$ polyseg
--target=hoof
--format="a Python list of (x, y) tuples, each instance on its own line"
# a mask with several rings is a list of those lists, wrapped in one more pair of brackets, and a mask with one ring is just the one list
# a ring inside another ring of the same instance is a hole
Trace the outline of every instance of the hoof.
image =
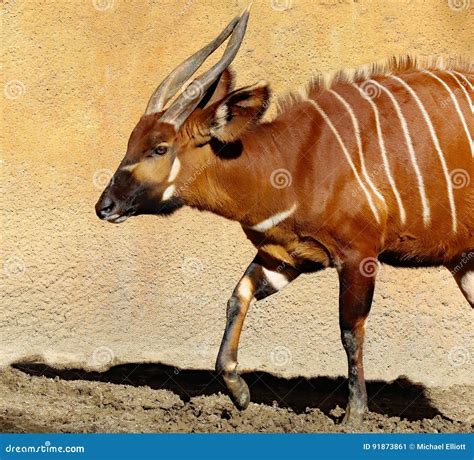
[(356, 429), (362, 427), (364, 420), (365, 410), (352, 410), (347, 406), (345, 416), (340, 424), (348, 428), (354, 428)]
[(247, 408), (249, 404), (250, 400), (250, 394), (248, 386), (242, 377), (238, 376), (234, 379), (225, 379), (226, 385), (230, 392), (232, 400), (238, 409), (243, 410)]

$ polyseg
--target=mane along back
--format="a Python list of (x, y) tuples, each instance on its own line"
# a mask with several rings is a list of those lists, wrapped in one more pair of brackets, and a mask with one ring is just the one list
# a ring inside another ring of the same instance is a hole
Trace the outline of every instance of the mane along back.
[(437, 56), (419, 57), (411, 55), (403, 55), (401, 56), (393, 56), (387, 59), (364, 65), (354, 68), (345, 69), (313, 76), (307, 85), (296, 92), (290, 93), (280, 98), (277, 102), (277, 111), (279, 115), (285, 110), (297, 103), (308, 98), (308, 94), (316, 95), (333, 88), (338, 84), (344, 84), (361, 83), (367, 80), (374, 78), (400, 74), (413, 71), (432, 70), (451, 70), (472, 76), (474, 73), (474, 63), (463, 57), (451, 57)]

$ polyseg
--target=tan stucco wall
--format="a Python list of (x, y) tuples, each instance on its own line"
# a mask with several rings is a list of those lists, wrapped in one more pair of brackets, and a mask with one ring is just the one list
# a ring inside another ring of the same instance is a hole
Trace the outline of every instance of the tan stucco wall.
[[(237, 224), (209, 215), (185, 210), (168, 219), (138, 217), (116, 227), (97, 220), (93, 207), (108, 176), (122, 158), (129, 133), (143, 111), (151, 91), (166, 73), (210, 38), (245, 5), (246, 1), (96, 0), (66, 1), (6, 0), (0, 4), (2, 27), (1, 96), (2, 111), (1, 144), (2, 200), (1, 204), (2, 268), (1, 272), (0, 365), (29, 358), (57, 365), (99, 368), (121, 362), (157, 361), (188, 368), (212, 368), (224, 325), (226, 299), (254, 253)], [(269, 79), (277, 95), (303, 84), (313, 73), (362, 64), (394, 54), (462, 54), (472, 57), (473, 6), (467, 1), (363, 1), (257, 0), (254, 5), (246, 39), (235, 66), (241, 85)], [(446, 270), (397, 270), (385, 266), (381, 273), (367, 330), (366, 369), (367, 379), (392, 379), (402, 374), (428, 385), (473, 384), (473, 314)], [(347, 362), (339, 340), (337, 313), (337, 280), (334, 271), (301, 278), (279, 294), (254, 306), (250, 311), (241, 342), (240, 368), (265, 370), (285, 375), (345, 375)]]

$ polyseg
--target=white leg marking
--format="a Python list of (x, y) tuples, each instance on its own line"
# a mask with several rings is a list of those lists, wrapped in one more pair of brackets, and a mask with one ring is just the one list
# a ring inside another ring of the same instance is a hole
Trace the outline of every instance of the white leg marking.
[(438, 81), (445, 89), (448, 93), (453, 103), (458, 114), (467, 137), (470, 147), (471, 152), (471, 156), (474, 157), (473, 141), (471, 136), (465, 119), (458, 102), (454, 94), (451, 90), (449, 86), (440, 78), (436, 75), (430, 71), (424, 69), (424, 73), (430, 76)]
[(376, 219), (377, 223), (380, 223), (380, 219), (378, 211), (374, 203), (371, 195), (362, 181), (357, 171), (350, 155), (337, 130), (328, 116), (320, 106), (314, 101), (310, 99), (306, 100), (313, 105), (327, 124), (333, 133), (336, 138), (357, 181), (366, 196), (369, 206)]
[(436, 151), (440, 160), (447, 185), (448, 197), (451, 211), (452, 225), (452, 230), (455, 234), (457, 231), (457, 216), (452, 184), (445, 158), (436, 133), (429, 116), (423, 104), (413, 89), (402, 79), (392, 74), (391, 78), (399, 82), (411, 95), (417, 104), (421, 112), (429, 130)]
[(251, 280), (248, 276), (244, 276), (241, 280), (238, 286), (237, 291), (238, 296), (243, 300), (248, 301), (252, 300), (253, 294), (253, 285)]
[(397, 204), (399, 208), (400, 219), (403, 225), (406, 221), (406, 212), (404, 207), (397, 187), (391, 172), (381, 128), (380, 117), (377, 107), (373, 101), (360, 87), (355, 84), (353, 85), (359, 92), (364, 99), (368, 101), (372, 108), (373, 112), (375, 116), (376, 128), (380, 149), (386, 174), (390, 185), (394, 194)]
[(404, 135), (405, 141), (416, 176), (418, 185), (418, 188), (421, 200), (423, 213), (423, 221), (426, 227), (430, 221), (430, 208), (425, 189), (424, 182), (417, 160), (413, 145), (406, 120), (396, 99), (392, 93), (385, 87), (374, 80), (370, 80), (370, 83), (374, 84), (388, 96), (393, 104), (402, 127), (402, 130)]
[(278, 213), (251, 227), (251, 229), (260, 232), (264, 232), (277, 225), (286, 219), (293, 214), (297, 207), (295, 203), (291, 208), (285, 211)]
[(453, 73), (457, 75), (461, 78), (466, 82), (470, 89), (471, 90), (473, 90), (473, 85), (472, 85), (467, 77), (461, 73), (457, 71), (452, 70)]
[(461, 286), (462, 289), (466, 296), (469, 301), (470, 302), (474, 304), (474, 271), (469, 271), (463, 275), (460, 282)]
[(289, 282), (286, 276), (283, 274), (275, 271), (269, 270), (264, 267), (262, 267), (263, 272), (267, 280), (271, 285), (272, 287), (278, 291), (284, 288)]
[(177, 188), (173, 185), (169, 185), (165, 190), (162, 197), (162, 201), (165, 201), (171, 198), (173, 195), (176, 189)]
[(474, 105), (465, 87), (467, 84), (466, 85), (456, 76), (455, 72), (451, 71), (447, 71), (447, 72), (457, 83), (458, 84), (465, 95), (469, 106), (472, 114), (473, 112), (474, 114)]
[(348, 102), (334, 90), (330, 89), (329, 91), (341, 102), (349, 114), (351, 118), (354, 130), (360, 161), (362, 174), (364, 178), (372, 190), (381, 201), (385, 203), (385, 200), (382, 194), (378, 191), (367, 172), (364, 157), (363, 149), (361, 140), (360, 129), (358, 121), (352, 108)]
[(168, 179), (168, 182), (173, 182), (176, 178), (181, 168), (181, 164), (180, 160), (176, 157), (172, 165)]

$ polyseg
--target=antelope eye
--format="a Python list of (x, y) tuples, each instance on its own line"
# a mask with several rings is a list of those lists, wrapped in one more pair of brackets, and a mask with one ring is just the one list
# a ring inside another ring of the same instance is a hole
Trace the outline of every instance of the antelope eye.
[(164, 144), (159, 144), (159, 145), (155, 147), (152, 151), (152, 155), (156, 156), (157, 155), (161, 155), (159, 156), (166, 154), (168, 150), (168, 145)]

